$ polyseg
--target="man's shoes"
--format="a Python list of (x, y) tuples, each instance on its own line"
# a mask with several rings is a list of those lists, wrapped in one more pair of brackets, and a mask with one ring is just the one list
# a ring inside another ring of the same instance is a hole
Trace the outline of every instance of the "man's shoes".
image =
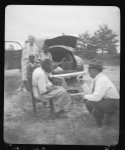
[(55, 118), (67, 118), (71, 116), (70, 114), (63, 110), (60, 111), (54, 114)]
[(100, 120), (96, 119), (96, 123), (98, 127), (102, 127), (104, 124), (104, 120)]

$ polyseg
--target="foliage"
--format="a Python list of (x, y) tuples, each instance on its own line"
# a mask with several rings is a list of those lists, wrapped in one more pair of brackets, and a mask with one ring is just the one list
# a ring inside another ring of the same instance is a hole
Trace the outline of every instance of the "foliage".
[(88, 31), (83, 34), (83, 33), (79, 35), (78, 45), (76, 51), (76, 52), (81, 51), (83, 53), (85, 53), (85, 51), (88, 51), (88, 55), (92, 55), (94, 54), (90, 52), (98, 52), (96, 51), (100, 50), (102, 54), (106, 52), (110, 54), (116, 54), (117, 52), (116, 48), (117, 48), (118, 45), (117, 44), (118, 41), (117, 38), (118, 35), (115, 33), (114, 33), (112, 29), (111, 29), (106, 25), (100, 25), (98, 30), (93, 33), (95, 34), (91, 35)]
[(120, 64), (120, 54), (110, 54), (110, 56), (107, 52), (105, 55), (104, 53), (102, 58), (101, 54), (98, 54), (97, 58), (98, 58), (103, 61), (105, 65), (110, 66), (108, 65), (115, 66), (119, 66)]
[(105, 50), (106, 51), (109, 53), (116, 53), (116, 50), (117, 44), (116, 44), (118, 41), (116, 38), (118, 35), (111, 30), (113, 29), (109, 29), (107, 25), (103, 25), (99, 27), (99, 31), (98, 29), (94, 34), (94, 41), (95, 41), (98, 48), (102, 50), (102, 54)]

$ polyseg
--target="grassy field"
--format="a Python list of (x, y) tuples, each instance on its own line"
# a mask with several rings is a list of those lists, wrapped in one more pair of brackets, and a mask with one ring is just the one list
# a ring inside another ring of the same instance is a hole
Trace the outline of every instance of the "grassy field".
[[(20, 86), (21, 82), (21, 78), (20, 74), (18, 70), (11, 71), (7, 71), (5, 74), (4, 105), (4, 139), (6, 143), (17, 144), (46, 144), (81, 145), (117, 145), (119, 138), (119, 117), (112, 118), (112, 124), (109, 126), (105, 125), (101, 127), (97, 127), (95, 120), (90, 115), (84, 106), (84, 104), (78, 104), (72, 105), (72, 112), (73, 116), (71, 117), (62, 119), (60, 118), (52, 120), (49, 115), (49, 109), (39, 109), (39, 112), (37, 116), (33, 113), (31, 98), (30, 94), (26, 92), (16, 92), (16, 89)], [(120, 81), (120, 70), (119, 66), (107, 66), (104, 71), (107, 76), (113, 81), (119, 91), (120, 87), (119, 83)]]

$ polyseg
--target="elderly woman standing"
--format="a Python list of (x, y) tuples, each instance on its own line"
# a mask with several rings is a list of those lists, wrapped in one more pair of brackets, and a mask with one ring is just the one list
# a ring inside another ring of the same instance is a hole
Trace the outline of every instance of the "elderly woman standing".
[(25, 43), (24, 48), (22, 52), (22, 61), (21, 59), (22, 63), (21, 61), (22, 69), (22, 75), (23, 87), (25, 87), (25, 88), (22, 88), (25, 90), (27, 84), (27, 82), (28, 78), (27, 80), (28, 71), (27, 69), (30, 62), (29, 59), (31, 56), (34, 57), (34, 61), (35, 63), (39, 63), (39, 50), (36, 44), (36, 40), (34, 36), (30, 35), (29, 34), (28, 39)]

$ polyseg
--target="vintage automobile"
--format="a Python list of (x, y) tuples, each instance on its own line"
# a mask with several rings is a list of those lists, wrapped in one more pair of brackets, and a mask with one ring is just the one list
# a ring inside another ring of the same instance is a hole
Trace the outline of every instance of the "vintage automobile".
[(68, 72), (66, 73), (73, 71), (82, 71), (84, 70), (83, 65), (83, 60), (78, 56), (74, 55), (74, 51), (76, 47), (77, 39), (77, 37), (71, 36), (60, 36), (52, 39), (48, 39), (44, 41), (46, 42), (44, 43), (48, 48), (48, 53), (49, 51), (52, 55), (52, 57), (55, 63), (56, 61), (60, 66), (61, 68), (62, 66), (63, 70), (68, 70), (64, 72)]
[[(70, 72), (84, 70), (82, 62), (82, 59), (78, 56), (74, 55), (73, 50), (74, 52), (75, 46), (76, 48), (77, 37), (65, 35), (66, 36), (59, 36), (55, 38), (45, 40), (44, 44), (47, 45), (48, 49), (48, 50), (52, 55), (53, 60), (58, 63), (60, 63), (60, 65), (63, 69), (64, 70), (68, 70), (66, 71), (67, 73)], [(19, 42), (13, 41), (5, 41), (5, 66), (4, 64), (5, 70), (20, 69), (21, 71), (21, 59), (23, 47), (22, 46)]]
[[(58, 78), (63, 78), (66, 84), (65, 88), (69, 91), (70, 88), (73, 89), (72, 92), (78, 92), (75, 89), (79, 88), (79, 84), (77, 87), (77, 77), (81, 75), (81, 76), (85, 73), (84, 68), (84, 64), (82, 58), (79, 58), (81, 57), (75, 55), (74, 53), (76, 46), (78, 38), (73, 36), (68, 36), (64, 35), (66, 36), (61, 36), (51, 39), (46, 39), (44, 43), (47, 48), (47, 51), (51, 53), (52, 55), (53, 61), (57, 63), (60, 68), (61, 66), (62, 70), (63, 71), (56, 72), (52, 72), (52, 73), (51, 77), (58, 81)], [(57, 83), (58, 85), (58, 82)]]
[(5, 70), (20, 69), (21, 71), (21, 57), (23, 48), (21, 44), (19, 42), (11, 41), (5, 41), (5, 56), (4, 58), (5, 62), (4, 66)]

